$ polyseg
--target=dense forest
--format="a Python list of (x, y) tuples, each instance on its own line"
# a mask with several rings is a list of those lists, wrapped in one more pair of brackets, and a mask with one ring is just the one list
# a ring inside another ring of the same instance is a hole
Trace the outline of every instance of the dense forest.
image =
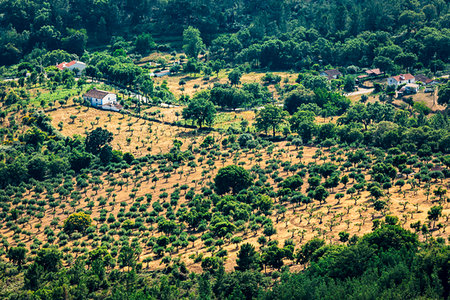
[[(0, 0), (0, 299), (426, 299), (450, 298), (449, 198), (450, 182), (450, 3), (444, 0), (343, 0), (232, 0)], [(85, 95), (94, 90), (115, 96), (117, 110), (104, 110)], [(86, 67), (81, 71), (56, 65), (80, 60)], [(415, 82), (388, 83), (396, 75), (413, 77)]]
[(13, 64), (36, 48), (49, 50), (62, 49), (81, 56), (86, 48), (114, 43), (120, 36), (131, 42), (138, 36), (149, 33), (161, 39), (162, 43), (154, 46), (164, 50), (170, 49), (170, 45), (165, 45), (164, 39), (180, 37), (187, 26), (197, 27), (210, 51), (211, 58), (219, 58), (231, 63), (249, 63), (254, 66), (278, 69), (307, 69), (315, 64), (344, 66), (355, 65), (361, 67), (377, 66), (389, 71), (399, 68), (428, 68), (435, 72), (443, 69), (448, 60), (450, 48), (450, 16), (448, 3), (443, 0), (429, 0), (419, 1), (407, 0), (388, 2), (376, 0), (360, 1), (197, 1), (176, 0), (166, 1), (79, 1), (61, 0), (55, 1), (1, 0), (0, 5), (2, 31), (0, 37), (0, 64)]

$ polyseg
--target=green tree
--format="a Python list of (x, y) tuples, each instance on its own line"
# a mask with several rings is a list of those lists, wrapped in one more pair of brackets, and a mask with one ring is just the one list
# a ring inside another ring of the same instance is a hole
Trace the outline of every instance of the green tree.
[(31, 290), (35, 290), (39, 289), (40, 286), (42, 281), (41, 278), (44, 274), (45, 272), (43, 267), (39, 264), (35, 262), (28, 267), (24, 274), (24, 284), (25, 288)]
[(279, 128), (286, 120), (288, 113), (281, 108), (273, 105), (268, 105), (256, 113), (256, 123), (255, 125), (258, 131), (265, 131), (267, 135), (268, 129), (271, 129), (274, 137), (276, 132)]
[(431, 221), (433, 221), (433, 227), (435, 227), (435, 224), (439, 219), (442, 214), (443, 207), (441, 206), (432, 206), (427, 213), (428, 215), (428, 219)]
[(355, 80), (353, 76), (349, 76), (349, 75), (345, 77), (344, 82), (344, 91), (349, 92), (353, 92), (355, 88)]
[(189, 119), (195, 121), (201, 129), (203, 124), (209, 125), (209, 126), (213, 124), (216, 114), (216, 108), (212, 102), (204, 98), (194, 98), (182, 112), (182, 115), (185, 120)]
[(61, 45), (63, 49), (70, 52), (70, 53), (74, 53), (81, 57), (83, 54), (87, 45), (88, 37), (87, 33), (85, 29), (78, 30), (72, 29), (68, 29), (68, 36), (64, 37), (61, 41)]
[(107, 130), (100, 127), (97, 127), (97, 128), (89, 133), (88, 134), (85, 140), (85, 150), (93, 154), (99, 154), (103, 146), (109, 143), (113, 140), (113, 134)]
[(393, 249), (401, 249), (404, 247), (407, 249), (416, 249), (419, 243), (416, 234), (404, 229), (398, 225), (384, 225), (377, 229), (373, 232), (368, 234), (363, 237), (361, 242), (370, 244), (368, 246), (378, 247), (376, 248), (384, 250)]
[(135, 49), (138, 53), (143, 54), (147, 54), (152, 49), (156, 46), (156, 45), (151, 35), (152, 34), (144, 33), (137, 36), (135, 42)]
[(329, 195), (329, 192), (326, 190), (324, 186), (320, 185), (314, 190), (314, 199), (318, 200), (320, 202), (324, 201), (324, 203), (326, 199)]
[(350, 234), (348, 232), (342, 231), (343, 232), (339, 232), (339, 240), (344, 243), (348, 241)]
[(216, 192), (220, 195), (227, 193), (231, 190), (235, 194), (239, 193), (240, 191), (249, 187), (252, 183), (252, 178), (249, 172), (243, 168), (239, 166), (234, 165), (230, 165), (220, 169), (214, 180)]
[(19, 269), (21, 269), (22, 264), (25, 262), (26, 258), (26, 254), (28, 250), (24, 247), (12, 247), (8, 250), (7, 255), (8, 259), (14, 263), (18, 265)]
[(256, 270), (259, 268), (260, 260), (259, 254), (255, 249), (255, 248), (252, 244), (246, 243), (241, 246), (241, 247), (237, 257), (235, 270), (243, 272), (249, 270)]
[(214, 60), (216, 61), (212, 61), (210, 64), (213, 71), (214, 73), (215, 71), (217, 78), (221, 69), (222, 70), (225, 66), (225, 61), (221, 60)]
[(120, 250), (118, 258), (118, 261), (120, 265), (120, 267), (125, 268), (123, 267), (128, 267), (128, 271), (130, 271), (130, 268), (134, 268), (135, 267), (140, 253), (140, 249), (138, 248), (134, 248), (128, 245), (124, 245)]
[(188, 28), (184, 30), (183, 35), (183, 49), (186, 54), (190, 57), (197, 59), (198, 56), (200, 52), (205, 46), (202, 40), (199, 30), (191, 26), (188, 27)]
[(269, 266), (273, 268), (279, 269), (284, 265), (283, 258), (285, 258), (285, 250), (282, 248), (280, 248), (276, 245), (272, 245), (266, 248), (265, 248), (262, 254), (262, 260), (263, 264)]
[(112, 147), (109, 145), (105, 145), (101, 150), (99, 156), (101, 162), (105, 165), (106, 165), (113, 159), (113, 155), (114, 156)]
[(37, 257), (36, 255), (35, 261), (38, 265), (42, 266), (44, 271), (49, 272), (56, 272), (60, 268), (61, 264), (62, 253), (58, 250), (53, 248), (41, 248), (37, 253)]
[(236, 68), (228, 74), (228, 78), (230, 82), (231, 85), (236, 85), (240, 84), (240, 80), (242, 76), (242, 71), (240, 69)]
[(310, 240), (299, 249), (296, 255), (297, 261), (298, 262), (302, 264), (304, 264), (310, 261), (313, 256), (313, 253), (320, 248), (325, 245), (325, 244), (324, 240), (316, 238)]
[(216, 237), (221, 238), (225, 237), (227, 234), (231, 234), (236, 230), (236, 226), (233, 224), (227, 221), (219, 221), (211, 226), (210, 229), (211, 231)]
[(439, 87), (438, 96), (438, 104), (448, 106), (448, 105), (450, 101), (450, 81), (444, 85)]
[(304, 142), (310, 142), (317, 129), (315, 122), (315, 114), (310, 111), (305, 111), (299, 110), (288, 120), (291, 126), (291, 130), (298, 133), (301, 137)]
[(82, 212), (78, 212), (80, 213), (75, 213), (70, 215), (64, 222), (64, 231), (68, 233), (71, 233), (75, 231), (83, 232), (91, 225), (92, 221), (90, 216)]
[(284, 109), (290, 113), (291, 115), (297, 112), (298, 108), (303, 104), (312, 103), (314, 103), (314, 94), (312, 91), (304, 89), (295, 89), (287, 94), (284, 100)]
[(48, 164), (47, 158), (41, 155), (35, 155), (28, 161), (27, 166), (28, 172), (31, 177), (40, 180), (44, 179), (45, 175), (47, 174)]

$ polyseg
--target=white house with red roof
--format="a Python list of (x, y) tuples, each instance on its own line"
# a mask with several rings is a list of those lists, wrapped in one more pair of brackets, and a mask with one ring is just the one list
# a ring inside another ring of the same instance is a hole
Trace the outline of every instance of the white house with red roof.
[(387, 82), (389, 86), (394, 85), (397, 87), (400, 85), (405, 84), (415, 83), (416, 80), (414, 76), (408, 73), (409, 74), (399, 74), (401, 75), (391, 77), (387, 79)]
[(89, 90), (87, 93), (86, 92), (83, 96), (84, 99), (90, 102), (93, 107), (99, 108), (104, 110), (119, 111), (123, 109), (122, 105), (120, 105), (117, 101), (117, 99), (116, 94), (106, 91), (94, 89)]
[(82, 71), (86, 68), (86, 64), (80, 61), (72, 60), (74, 61), (68, 62), (63, 62), (55, 66), (60, 70), (68, 69), (71, 70), (76, 70), (77, 75), (80, 75)]

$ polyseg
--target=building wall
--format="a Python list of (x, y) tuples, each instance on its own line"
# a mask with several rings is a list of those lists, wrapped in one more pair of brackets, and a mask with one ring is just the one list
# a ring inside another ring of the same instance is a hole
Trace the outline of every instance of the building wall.
[(115, 103), (117, 101), (117, 97), (116, 95), (111, 93), (111, 94), (106, 95), (102, 100), (102, 105), (107, 104)]
[(104, 98), (101, 99), (89, 97), (82, 97), (86, 100), (90, 102), (92, 107), (102, 106), (102, 105), (115, 103), (117, 102), (117, 98), (116, 94), (115, 94), (109, 93), (111, 94), (107, 94)]
[(388, 85), (393, 85), (397, 86), (398, 84), (398, 82), (393, 78), (388, 78)]
[(387, 83), (388, 81), (388, 85), (393, 85), (397, 86), (402, 84), (415, 83), (415, 79), (414, 78), (412, 79), (404, 80), (398, 81), (400, 82), (396, 81), (393, 77), (389, 78), (388, 77)]

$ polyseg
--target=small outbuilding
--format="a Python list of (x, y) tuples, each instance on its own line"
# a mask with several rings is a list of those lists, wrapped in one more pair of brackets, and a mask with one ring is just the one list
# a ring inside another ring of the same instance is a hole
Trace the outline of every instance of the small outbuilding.
[(68, 69), (75, 72), (77, 76), (81, 75), (82, 71), (86, 68), (86, 64), (80, 61), (72, 60), (74, 61), (68, 62), (63, 62), (55, 66), (60, 70)]
[(368, 76), (373, 77), (377, 76), (382, 75), (385, 73), (383, 72), (378, 68), (374, 69), (371, 69), (364, 72), (368, 75)]
[(171, 74), (170, 70), (162, 70), (158, 72), (150, 73), (151, 78), (152, 77), (158, 77), (169, 76)]
[(416, 75), (415, 74), (415, 79), (417, 83), (419, 81), (425, 85), (432, 85), (438, 83), (435, 80), (431, 79), (424, 75), (420, 74)]
[(337, 79), (343, 76), (341, 72), (339, 70), (335, 69), (330, 69), (332, 70), (327, 70), (323, 71), (320, 75), (324, 76), (328, 78), (328, 80)]

